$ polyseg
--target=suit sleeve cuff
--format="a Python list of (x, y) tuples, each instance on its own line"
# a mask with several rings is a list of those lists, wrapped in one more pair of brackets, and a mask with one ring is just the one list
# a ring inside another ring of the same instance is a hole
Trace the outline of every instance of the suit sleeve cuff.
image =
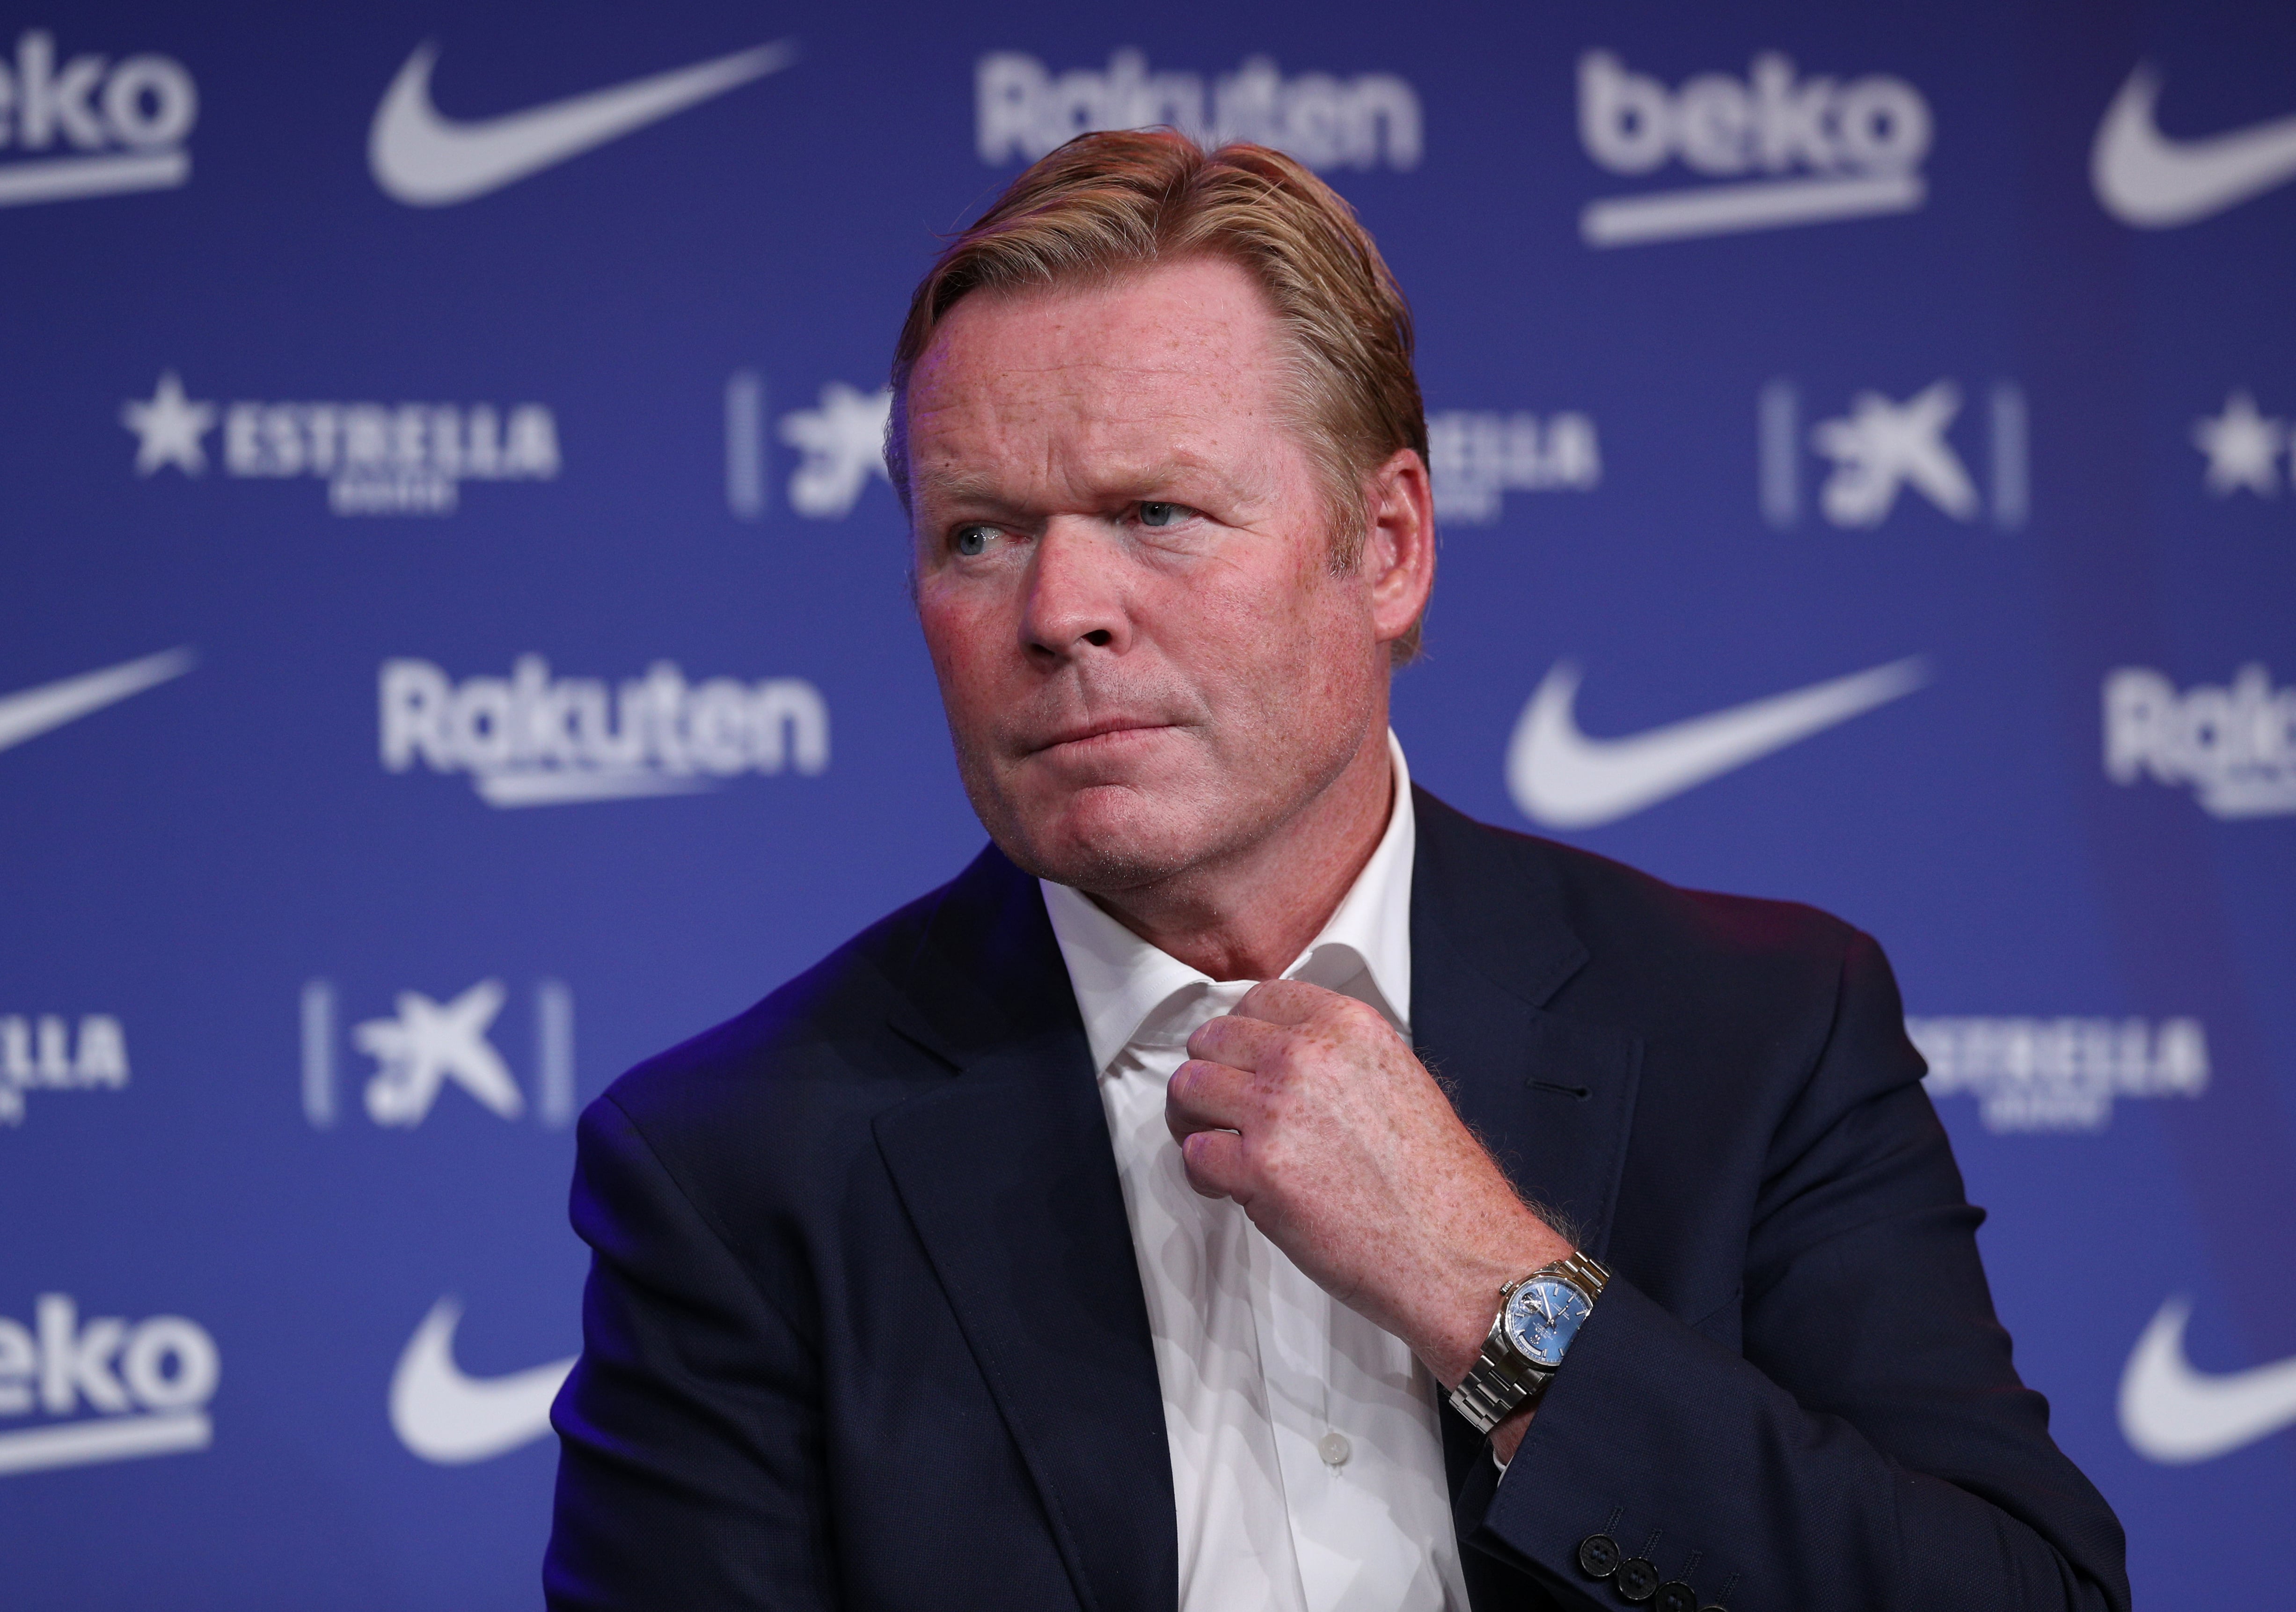
[[(1636, 1471), (1647, 1481), (1652, 1461), (1665, 1461), (1666, 1439), (1651, 1439), (1650, 1419), (1685, 1391), (1696, 1394), (1698, 1380), (1718, 1372), (1726, 1379), (1745, 1370), (1744, 1361), (1702, 1336), (1615, 1274), (1549, 1385), (1512, 1460), (1479, 1473), (1461, 1488), (1456, 1516), (1461, 1541), (1545, 1580), (1591, 1592), (1603, 1587), (1578, 1567), (1578, 1547), (1587, 1535), (1603, 1532), (1621, 1510), (1649, 1517)], [(1643, 1542), (1638, 1536), (1619, 1542), (1630, 1552)]]

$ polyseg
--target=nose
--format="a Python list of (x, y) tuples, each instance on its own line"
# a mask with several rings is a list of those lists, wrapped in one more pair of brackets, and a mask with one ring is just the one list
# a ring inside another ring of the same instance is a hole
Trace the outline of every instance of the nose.
[(1040, 534), (1031, 558), (1021, 628), (1029, 657), (1049, 664), (1068, 660), (1091, 648), (1119, 653), (1129, 644), (1129, 616), (1121, 572), (1123, 562), (1115, 547), (1084, 522), (1055, 519)]

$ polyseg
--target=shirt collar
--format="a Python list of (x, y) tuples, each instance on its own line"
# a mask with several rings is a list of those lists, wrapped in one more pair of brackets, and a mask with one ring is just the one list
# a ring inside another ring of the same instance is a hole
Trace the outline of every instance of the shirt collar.
[[(1225, 989), (1202, 973), (1144, 941), (1073, 888), (1040, 880), (1046, 907), (1070, 978), (1097, 1071), (1105, 1073), (1125, 1048), (1144, 1038), (1160, 1040), (1175, 1031), (1180, 1039), (1208, 1014), (1187, 1010), (1212, 999), (1240, 997), (1242, 988)], [(1407, 1035), (1411, 992), (1410, 897), (1415, 848), (1415, 826), (1407, 763), (1391, 729), (1387, 736), (1395, 786), (1390, 820), (1377, 848), (1325, 926), (1283, 974), (1365, 1000)]]

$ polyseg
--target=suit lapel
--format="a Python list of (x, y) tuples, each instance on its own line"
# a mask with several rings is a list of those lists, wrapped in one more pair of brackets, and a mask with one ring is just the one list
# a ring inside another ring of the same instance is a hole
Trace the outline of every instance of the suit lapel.
[(1635, 1096), (1641, 1049), (1638, 1039), (1623, 1031), (1558, 1015), (1546, 1005), (1589, 958), (1564, 918), (1561, 892), (1540, 866), (1538, 843), (1475, 824), (1422, 791), (1414, 802), (1420, 827), (1414, 873), (1412, 1024), (1422, 1057), (1450, 1087), (1455, 1102), (1524, 1193), (1557, 1214), (1584, 1247), (1599, 1257), (1608, 1238)]
[(1090, 1055), (1062, 958), (1034, 884), (991, 848), (952, 887), (929, 926), (905, 984), (916, 1013), (896, 1019), (895, 1029), (957, 1068), (955, 1078), (878, 1116), (877, 1144), (994, 1398), (1032, 1475), (1083, 1604), (1095, 1612), (1152, 1608), (1165, 1612), (1177, 1601), (1176, 1523), (1162, 1403), (1134, 1249)]
[[(1177, 1604), (1177, 1540), (1163, 1410), (1135, 1254), (1087, 1044), (1061, 957), (1035, 884), (991, 848), (947, 891), (901, 984), (912, 1006), (894, 1028), (958, 1072), (950, 1081), (881, 1114), (875, 1127), (880, 1149), (998, 1407), (1034, 1478), (1082, 1602), (1095, 1612)], [(1632, 1034), (1553, 1013), (1546, 1005), (1587, 960), (1534, 843), (1479, 826), (1419, 790), (1412, 904), (1412, 1022), (1417, 1048), (1520, 1188), (1558, 1215), (1598, 1258), (1607, 1246), (1642, 1050)], [(1456, 1494), (1483, 1445), (1447, 1408), (1443, 1418)]]
[[(1561, 891), (1541, 868), (1538, 843), (1477, 825), (1423, 791), (1414, 792), (1418, 829), (1412, 892), (1412, 1027), (1419, 1055), (1447, 1085), (1462, 1116), (1485, 1141), (1516, 1186), (1587, 1251), (1600, 1258), (1606, 1249), (1636, 1089), (1641, 1048), (1637, 1037), (1551, 1012), (1546, 1005), (1589, 958), (1564, 917)], [(1483, 1440), (1446, 1405), (1442, 1418), (1452, 1490), (1461, 1503), (1486, 1468)]]

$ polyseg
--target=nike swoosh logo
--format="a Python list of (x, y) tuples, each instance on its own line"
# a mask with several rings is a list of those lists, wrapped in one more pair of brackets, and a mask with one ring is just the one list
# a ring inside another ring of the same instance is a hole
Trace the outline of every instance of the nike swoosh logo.
[(2296, 115), (2200, 140), (2173, 141), (2161, 134), (2153, 116), (2161, 80), (2150, 66), (2139, 66), (2124, 84), (2101, 121), (2092, 152), (2092, 181), (2101, 205), (2120, 221), (2137, 227), (2166, 228), (2197, 222), (2296, 178)]
[(407, 1449), (423, 1460), (446, 1466), (486, 1460), (523, 1445), (548, 1432), (551, 1404), (575, 1361), (572, 1358), (491, 1378), (475, 1378), (463, 1374), (453, 1360), (453, 1337), (462, 1312), (459, 1302), (444, 1296), (430, 1310), (399, 1357), (390, 1391), (390, 1416), (394, 1430)]
[(1564, 829), (1591, 827), (1617, 820), (1913, 691), (1928, 681), (1924, 663), (1915, 657), (1619, 739), (1591, 739), (1578, 728), (1573, 709), (1581, 673), (1570, 662), (1557, 662), (1535, 691), (1516, 724), (1505, 761), (1509, 793), (1527, 816), (1544, 826)]
[(191, 670), (196, 656), (185, 647), (162, 653), (0, 697), (0, 751), (9, 748)]
[(385, 193), (411, 206), (442, 206), (470, 201), (785, 67), (798, 55), (794, 41), (784, 40), (483, 121), (458, 122), (440, 115), (430, 100), (430, 75), (439, 53), (436, 43), (425, 43), (410, 56), (388, 88), (372, 126), (368, 152), (373, 174)]
[(2126, 1366), (2120, 1387), (2119, 1416), (2125, 1436), (2138, 1453), (2163, 1464), (2190, 1464), (2221, 1456), (2296, 1423), (2296, 1358), (2226, 1375), (2211, 1375), (2194, 1370), (2185, 1355), (2184, 1337), (2192, 1306), (2189, 1299), (2178, 1295), (2165, 1302), (2137, 1342)]

